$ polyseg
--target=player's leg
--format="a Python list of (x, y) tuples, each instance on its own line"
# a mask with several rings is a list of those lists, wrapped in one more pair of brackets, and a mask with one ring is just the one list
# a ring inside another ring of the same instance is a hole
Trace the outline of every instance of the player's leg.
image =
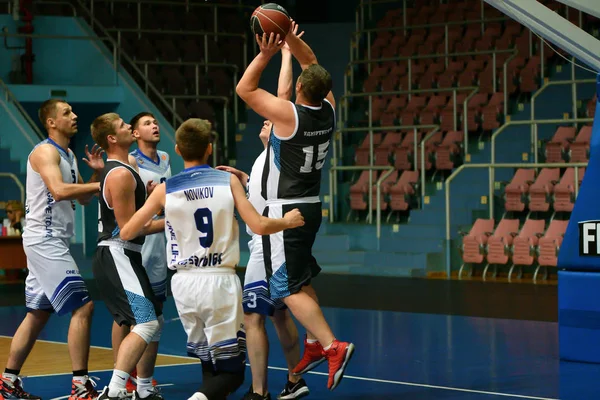
[(126, 384), (130, 373), (141, 358), (147, 346), (155, 335), (160, 332), (161, 326), (158, 318), (161, 314), (156, 306), (155, 301), (146, 273), (141, 264), (141, 254), (137, 251), (133, 251), (127, 248), (115, 246), (99, 246), (96, 252), (93, 263), (93, 272), (99, 287), (100, 294), (116, 322), (121, 325), (129, 325), (133, 327), (119, 347), (115, 367), (110, 383), (103, 391), (98, 399), (113, 399), (120, 398), (126, 395)]
[(299, 208), (305, 219), (305, 226), (283, 231), (283, 249), (285, 256), (285, 268), (275, 268), (277, 264), (273, 265), (273, 272), (269, 282), (272, 299), (282, 299), (291, 312), (306, 329), (315, 337), (319, 344), (306, 340), (304, 355), (300, 363), (293, 371), (298, 374), (306, 372), (321, 363), (323, 355), (329, 362), (329, 374), (328, 387), (331, 391), (338, 385), (342, 378), (346, 367), (355, 350), (352, 343), (337, 341), (326, 321), (318, 303), (311, 295), (314, 291), (305, 288), (317, 274), (320, 270), (312, 254), (312, 247), (321, 222), (321, 203), (299, 203), (270, 208), (269, 215), (273, 214), (282, 216), (288, 211), (294, 208)]
[(206, 348), (213, 364), (214, 374), (207, 382), (203, 382), (201, 391), (210, 399), (224, 399), (235, 391), (242, 385), (245, 375), (246, 344), (243, 321), (242, 294), (241, 284), (234, 270), (230, 269), (220, 274), (202, 276), (203, 283), (199, 289), (206, 293), (210, 297), (204, 297), (206, 305), (201, 309), (201, 317), (205, 324), (204, 332), (206, 337)]
[(295, 399), (304, 397), (309, 395), (309, 389), (304, 380), (299, 376), (293, 374), (293, 369), (300, 363), (300, 351), (298, 330), (288, 310), (279, 308), (274, 314), (272, 318), (278, 337), (282, 347), (288, 368), (288, 376), (286, 384), (283, 390), (280, 394), (278, 398), (283, 400), (288, 399)]
[[(24, 319), (15, 333), (11, 342), (6, 367), (0, 381), (0, 399), (22, 398), (25, 399), (40, 399), (40, 397), (31, 394), (24, 391), (22, 384), (18, 376), (40, 333), (46, 324), (53, 310), (49, 301), (43, 292), (30, 268), (26, 281), (26, 306), (28, 311)], [(28, 259), (28, 269), (30, 265), (30, 261)]]
[(257, 398), (269, 398), (267, 372), (269, 349), (269, 344), (265, 326), (266, 316), (272, 315), (274, 311), (274, 303), (269, 296), (262, 250), (262, 238), (255, 235), (249, 243), (250, 256), (245, 274), (242, 305), (244, 310), (244, 326), (246, 333), (246, 345), (252, 376), (252, 384), (244, 399)]

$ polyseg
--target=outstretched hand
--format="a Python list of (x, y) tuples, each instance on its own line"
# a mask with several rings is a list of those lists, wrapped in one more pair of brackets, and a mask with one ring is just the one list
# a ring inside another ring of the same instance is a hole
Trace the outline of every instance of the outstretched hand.
[(83, 158), (83, 161), (91, 168), (96, 171), (102, 170), (104, 167), (104, 161), (102, 155), (104, 154), (104, 150), (95, 143), (90, 152), (87, 144), (85, 147), (85, 151), (86, 157)]
[(304, 35), (305, 31), (300, 32), (299, 34), (297, 33), (299, 26), (292, 18), (291, 21), (290, 19), (291, 23), (290, 29), (288, 33), (285, 38), (284, 47), (283, 45), (282, 51), (291, 51), (291, 50), (287, 42), (287, 40), (291, 37), (300, 38)]
[(232, 174), (238, 178), (243, 186), (246, 186), (247, 181), (248, 177), (244, 172), (232, 167), (228, 166), (217, 166), (215, 169), (228, 172)]
[(271, 57), (279, 51), (283, 46), (285, 42), (284, 42), (279, 34), (275, 35), (273, 32), (269, 35), (263, 32), (262, 39), (257, 33), (256, 40), (258, 45), (261, 53), (267, 56)]

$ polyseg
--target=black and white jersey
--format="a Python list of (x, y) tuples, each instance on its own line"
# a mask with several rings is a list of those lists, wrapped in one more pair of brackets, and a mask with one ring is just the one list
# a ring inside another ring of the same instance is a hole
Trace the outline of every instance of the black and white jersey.
[(262, 196), (268, 202), (274, 200), (290, 200), (308, 198), (319, 198), (321, 182), (321, 173), (330, 145), (335, 126), (335, 112), (331, 103), (325, 99), (319, 107), (315, 107), (289, 103), (293, 107), (296, 118), (296, 129), (290, 137), (278, 137), (274, 126), (270, 135), (262, 181)]
[[(146, 188), (139, 174), (129, 165), (117, 160), (112, 159), (108, 159), (105, 163), (101, 181), (99, 201), (98, 230), (99, 234), (98, 241), (99, 243), (106, 240), (114, 239), (121, 240), (119, 236), (120, 230), (114, 214), (113, 208), (109, 206), (106, 200), (104, 189), (106, 180), (110, 173), (116, 169), (121, 168), (127, 169), (132, 175), (136, 181), (135, 196), (135, 208), (137, 212), (144, 204), (146, 199)], [(143, 245), (145, 239), (144, 235), (127, 242), (137, 245)]]

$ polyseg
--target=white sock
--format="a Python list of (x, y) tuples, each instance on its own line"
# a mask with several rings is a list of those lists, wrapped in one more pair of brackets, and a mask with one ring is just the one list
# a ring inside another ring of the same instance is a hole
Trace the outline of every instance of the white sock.
[(307, 337), (307, 343), (309, 344), (313, 344), (318, 343), (318, 340), (316, 339), (308, 339)]
[(328, 346), (322, 348), (326, 351), (329, 350), (334, 342), (335, 342), (335, 338)]
[(129, 377), (129, 373), (115, 369), (112, 376), (111, 380), (109, 384), (109, 397), (117, 397), (122, 391), (126, 390), (126, 383)]
[(14, 374), (4, 372), (3, 374), (2, 372), (2, 377), (9, 380), (13, 383), (17, 380), (18, 376)]
[(141, 398), (145, 398), (149, 396), (149, 395), (153, 393), (152, 379), (154, 379), (152, 377), (146, 378), (140, 378), (138, 375), (137, 382), (137, 388), (136, 390)]
[(197, 392), (188, 399), (189, 400), (209, 400), (203, 393)]

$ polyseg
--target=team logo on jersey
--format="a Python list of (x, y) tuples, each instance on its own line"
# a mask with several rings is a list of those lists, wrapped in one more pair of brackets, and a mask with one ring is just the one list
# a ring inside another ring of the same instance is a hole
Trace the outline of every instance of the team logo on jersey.
[(165, 158), (167, 158), (165, 154), (164, 153), (161, 157), (161, 158), (163, 161), (167, 159)]
[(137, 160), (140, 165), (144, 163), (143, 159), (140, 158)]

